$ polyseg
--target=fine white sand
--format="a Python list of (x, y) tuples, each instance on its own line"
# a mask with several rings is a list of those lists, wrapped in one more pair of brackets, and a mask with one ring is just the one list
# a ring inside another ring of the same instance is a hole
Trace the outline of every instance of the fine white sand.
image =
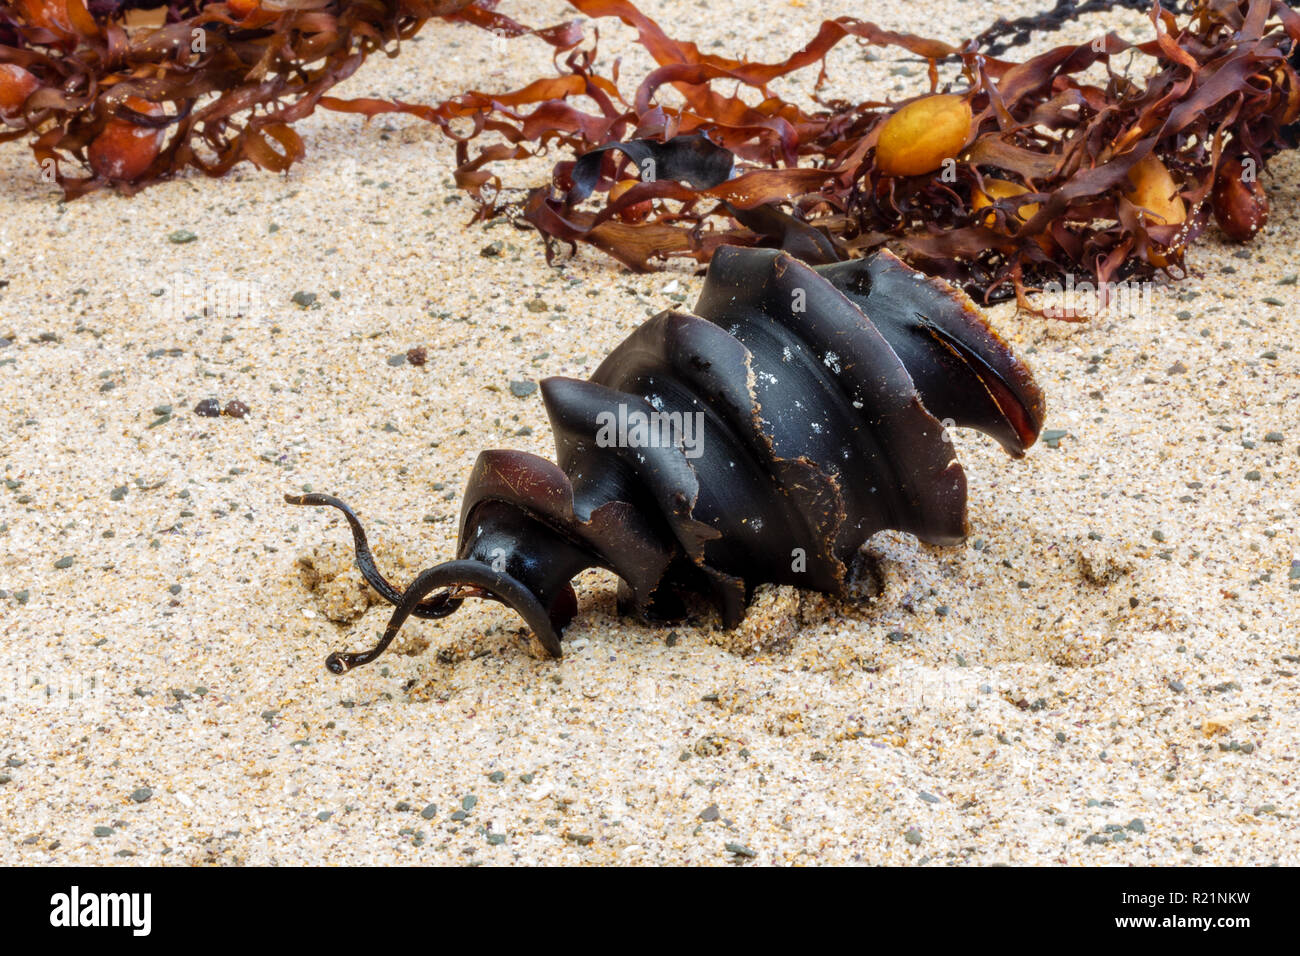
[[(288, 508), (280, 496), (307, 486), (349, 499), (368, 523), (382, 568), (400, 581), (453, 554), (460, 490), (479, 449), (511, 447), (551, 456), (551, 438), (539, 396), (514, 397), (509, 382), (587, 373), (640, 321), (700, 289), (687, 267), (640, 277), (589, 250), (550, 269), (535, 235), (502, 224), (466, 228), (472, 204), (450, 185), (451, 146), (418, 121), (321, 114), (299, 125), (310, 155), (286, 177), (242, 169), (224, 181), (185, 177), (128, 199), (105, 194), (62, 205), (20, 143), (0, 148), (0, 338), (0, 572), (0, 761), (0, 863), (1038, 863), (1298, 863), (1297, 587), (1300, 414), (1296, 157), (1280, 157), (1267, 180), (1274, 220), (1253, 244), (1237, 248), (1211, 234), (1190, 256), (1194, 277), (1156, 290), (1142, 309), (1070, 326), (996, 307), (991, 320), (1036, 369), (1061, 439), (1014, 462), (976, 433), (956, 437), (969, 480), (972, 536), (966, 546), (939, 550), (894, 533), (873, 540), (886, 588), (875, 601), (837, 602), (791, 592), (763, 593), (745, 632), (721, 635), (705, 614), (670, 629), (618, 619), (609, 574), (583, 574), (563, 663), (534, 660), (516, 638), (517, 620), (501, 605), (469, 606), (446, 621), (409, 623), (402, 650), (338, 679), (321, 666), (329, 650), (370, 646), (388, 616), (359, 589), (346, 529), (332, 512)], [(1025, 5), (961, 0), (928, 4), (647, 0), (646, 10), (703, 47), (775, 60), (811, 36), (821, 18), (849, 13), (954, 41)], [(549, 70), (549, 49), (533, 39), (501, 43), (469, 27), (433, 24), (396, 59), (370, 62), (341, 92), (430, 102), (468, 87), (512, 89)], [(832, 55), (829, 95), (904, 95), (924, 88), (919, 64), (867, 60), (853, 43)], [(253, 296), (249, 315), (200, 317), (184, 297), (155, 296), (183, 273), (201, 289)], [(1106, 26), (1143, 38), (1143, 17), (1093, 17), (1033, 48), (1090, 37)], [(604, 23), (601, 48), (632, 77), (646, 65), (622, 28)], [(200, 418), (190, 410), (205, 397), (246, 402), (249, 418)], [(564, 18), (562, 3), (505, 4), (538, 25)], [(511, 185), (537, 185), (546, 167), (504, 169)], [(430, 350), (425, 368), (388, 362), (416, 344)], [(816, 70), (778, 86), (805, 92)]]

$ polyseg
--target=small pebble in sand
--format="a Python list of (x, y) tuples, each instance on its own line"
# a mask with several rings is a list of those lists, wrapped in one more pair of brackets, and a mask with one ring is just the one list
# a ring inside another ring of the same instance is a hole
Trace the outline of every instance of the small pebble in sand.
[(417, 346), (408, 350), (405, 356), (407, 362), (416, 367), (421, 367), (426, 364), (428, 355), (426, 347), (421, 346)]
[(214, 398), (205, 398), (197, 403), (193, 409), (194, 413), (202, 417), (219, 417), (221, 413), (220, 403)]
[(228, 417), (239, 419), (245, 418), (251, 411), (248, 405), (241, 401), (237, 400), (233, 400), (228, 402), (223, 410), (223, 414)]

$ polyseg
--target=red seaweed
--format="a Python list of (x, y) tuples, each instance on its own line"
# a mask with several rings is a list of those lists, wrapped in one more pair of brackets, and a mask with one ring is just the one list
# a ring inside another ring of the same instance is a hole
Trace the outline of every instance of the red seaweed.
[[(491, 0), (364, 0), (342, 3), (329, 0), (236, 0), (161, 4), (125, 0), (20, 0), (0, 7), (0, 141), (29, 137), (43, 176), (71, 198), (111, 185), (127, 195), (189, 167), (219, 177), (241, 161), (281, 173), (304, 155), (303, 143), (292, 124), (311, 114), (331, 88), (354, 73), (368, 56), (381, 52), (392, 56), (432, 18), (461, 19), (508, 35), (532, 32), (560, 48), (573, 45), (580, 34), (572, 24), (533, 32), (492, 11)], [(132, 19), (135, 12), (148, 9), (146, 19)]]
[[(1295, 145), (1300, 79), (1288, 58), (1300, 40), (1300, 17), (1283, 0), (1196, 0), (1182, 17), (1151, 3), (1151, 37), (1133, 44), (1112, 33), (1015, 62), (993, 55), (1078, 11), (1137, 6), (1137, 0), (1059, 0), (1048, 13), (993, 25), (973, 40), (957, 45), (888, 30), (852, 16), (827, 20), (803, 47), (779, 63), (760, 63), (714, 54), (670, 35), (629, 0), (568, 0), (578, 12), (627, 24), (658, 65), (634, 85), (600, 71), (577, 23), (530, 29), (496, 11), (496, 0), (239, 0), (169, 3), (156, 26), (132, 26), (133, 0), (22, 0), (0, 6), (0, 140), (28, 137), (44, 174), (71, 198), (110, 185), (128, 194), (189, 167), (217, 177), (245, 160), (270, 171), (286, 171), (305, 151), (293, 124), (320, 107), (365, 115), (402, 112), (436, 124), (456, 143), (456, 182), (479, 202), (476, 220), (506, 213), (537, 228), (548, 243), (591, 244), (635, 270), (652, 269), (677, 256), (704, 263), (724, 244), (773, 246), (815, 263), (860, 257), (886, 245), (926, 273), (947, 278), (990, 300), (1069, 274), (1088, 273), (1101, 284), (1123, 278), (1182, 274), (1185, 249), (1205, 230), (1213, 210), (1228, 236), (1248, 239), (1266, 221), (1267, 197), (1259, 180), (1273, 154)], [(327, 95), (376, 51), (392, 55), (432, 17), (468, 23), (507, 37), (537, 36), (553, 47), (558, 71), (513, 92), (470, 91), (434, 105)], [(930, 92), (906, 101), (788, 100), (771, 92), (771, 81), (816, 66), (821, 90), (829, 51), (846, 40), (928, 64)], [(505, 164), (544, 153), (556, 155), (550, 183), (524, 192), (502, 182)]]
[[(631, 94), (613, 96), (613, 83), (590, 72), (591, 57), (569, 58), (570, 78), (604, 92), (600, 115), (556, 111), (553, 87), (515, 96), (508, 111), (491, 106), (474, 117), (516, 144), (507, 159), (527, 155), (524, 142), (561, 146), (574, 156), (555, 163), (551, 186), (532, 190), (518, 213), (549, 240), (592, 244), (637, 271), (681, 255), (705, 263), (721, 243), (776, 246), (818, 262), (860, 256), (886, 245), (921, 270), (955, 281), (987, 298), (1022, 293), (1030, 285), (1082, 271), (1100, 282), (1182, 272), (1184, 252), (1208, 224), (1210, 188), (1229, 163), (1247, 163), (1252, 177), (1245, 192), (1265, 203), (1258, 180), (1271, 156), (1292, 145), (1287, 129), (1300, 115), (1300, 78), (1286, 56), (1300, 36), (1300, 16), (1279, 0), (1202, 0), (1183, 20), (1151, 4), (1152, 39), (1134, 45), (1111, 33), (1088, 43), (1057, 47), (1021, 63), (993, 58), (972, 42), (959, 46), (887, 31), (854, 17), (826, 21), (812, 41), (781, 63), (761, 64), (702, 53), (693, 43), (674, 40), (627, 0), (572, 0), (572, 5), (593, 16), (616, 16), (632, 27), (659, 64)], [(903, 103), (820, 101), (801, 105), (772, 94), (767, 83), (796, 70), (821, 64), (830, 48), (846, 39), (922, 58), (929, 64), (931, 92)], [(914, 151), (946, 160), (923, 171), (882, 158), (892, 126), (912, 131)], [(969, 129), (946, 154), (935, 117), (954, 100), (970, 111)], [(1185, 213), (1175, 220), (1140, 202), (1153, 182), (1166, 182)], [(690, 142), (686, 169), (671, 161), (652, 164), (652, 176), (638, 174), (641, 156), (674, 151)], [(716, 88), (723, 83), (752, 89), (757, 104)], [(919, 125), (905, 122), (907, 110), (931, 111)], [(539, 103), (537, 111), (520, 119), (519, 100)], [(1229, 234), (1250, 228), (1219, 216)], [(669, 107), (659, 95), (670, 88), (681, 105)], [(940, 86), (940, 66), (959, 72)], [(482, 155), (466, 158), (461, 168), (477, 167)]]

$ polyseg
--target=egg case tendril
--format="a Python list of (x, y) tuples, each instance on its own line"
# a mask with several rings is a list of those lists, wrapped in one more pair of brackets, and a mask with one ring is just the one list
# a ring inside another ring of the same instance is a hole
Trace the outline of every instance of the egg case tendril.
[[(331, 654), (326, 664), (336, 675), (372, 660), (389, 645), (409, 616), (440, 619), (474, 596), (506, 603), (522, 616), (546, 655), (561, 656), (560, 636), (578, 608), (571, 579), (585, 568), (602, 567), (619, 576), (619, 609), (662, 621), (684, 615), (683, 592), (703, 593), (716, 605), (727, 628), (739, 623), (755, 586), (769, 581), (843, 595), (849, 561), (876, 531), (895, 528), (937, 545), (958, 544), (967, 533), (966, 480), (944, 423), (981, 429), (1017, 458), (1037, 439), (1045, 413), (1043, 396), (1027, 368), (992, 330), (966, 294), (906, 266), (888, 250), (857, 260), (814, 268), (777, 250), (723, 247), (716, 252), (693, 313), (664, 312), (646, 322), (613, 350), (588, 381), (550, 377), (540, 387), (556, 440), (556, 463), (521, 451), (482, 451), (463, 496), (456, 559), (425, 570), (402, 592), (379, 574), (359, 520), (346, 504), (328, 495), (287, 495), (286, 502), (340, 509), (352, 529), (358, 567), (369, 584), (396, 608), (377, 647), (362, 653)], [(609, 422), (634, 415), (697, 415), (702, 429), (693, 449), (675, 432), (670, 442), (610, 440)]]

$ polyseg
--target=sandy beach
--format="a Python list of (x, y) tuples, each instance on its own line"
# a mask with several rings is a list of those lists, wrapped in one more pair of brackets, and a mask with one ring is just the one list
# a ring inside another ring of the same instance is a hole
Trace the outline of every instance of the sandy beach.
[[(581, 377), (646, 317), (693, 302), (702, 282), (686, 265), (637, 276), (589, 248), (548, 267), (538, 236), (504, 222), (467, 227), (473, 203), (453, 186), (451, 144), (419, 120), (319, 113), (298, 125), (309, 155), (283, 177), (242, 167), (221, 181), (186, 175), (129, 198), (103, 193), (63, 204), (20, 142), (0, 147), (0, 635), (0, 864), (88, 864), (1216, 864), (1300, 864), (1300, 309), (1300, 156), (1279, 156), (1266, 178), (1273, 220), (1252, 244), (1231, 245), (1211, 229), (1189, 256), (1191, 277), (1149, 289), (1133, 308), (1069, 324), (993, 306), (989, 320), (1031, 365), (1048, 399), (1048, 437), (1019, 462), (973, 431), (955, 435), (970, 486), (970, 539), (941, 549), (889, 532), (870, 542), (884, 588), (877, 598), (841, 601), (787, 589), (764, 589), (740, 632), (722, 632), (711, 613), (661, 628), (618, 617), (611, 574), (583, 573), (561, 663), (530, 657), (510, 609), (482, 602), (443, 621), (409, 622), (394, 654), (339, 678), (323, 668), (328, 651), (370, 647), (390, 613), (361, 587), (346, 527), (334, 512), (285, 506), (285, 492), (325, 491), (350, 501), (366, 523), (382, 570), (401, 583), (454, 553), (461, 490), (480, 449), (516, 448), (553, 458), (551, 433), (535, 381), (550, 375)], [(1024, 4), (954, 0), (925, 5), (815, 0), (645, 0), (644, 9), (677, 35), (762, 60), (787, 56), (827, 17), (849, 14), (955, 42)], [(467, 88), (511, 90), (549, 71), (550, 49), (534, 38), (503, 42), (471, 27), (432, 23), (396, 58), (369, 61), (337, 94), (433, 102)], [(926, 88), (922, 64), (875, 60), (848, 43), (831, 54), (828, 94), (909, 95)], [(1026, 51), (1115, 31), (1145, 39), (1151, 26), (1139, 13), (1091, 16)], [(602, 63), (622, 54), (625, 77), (647, 69), (627, 30), (602, 22)], [(502, 9), (538, 25), (566, 18), (562, 2), (504, 3)], [(204, 399), (245, 404), (247, 416), (202, 417), (192, 410)], [(504, 168), (508, 185), (539, 185), (547, 166)], [(810, 91), (816, 69), (777, 84), (785, 92)]]

